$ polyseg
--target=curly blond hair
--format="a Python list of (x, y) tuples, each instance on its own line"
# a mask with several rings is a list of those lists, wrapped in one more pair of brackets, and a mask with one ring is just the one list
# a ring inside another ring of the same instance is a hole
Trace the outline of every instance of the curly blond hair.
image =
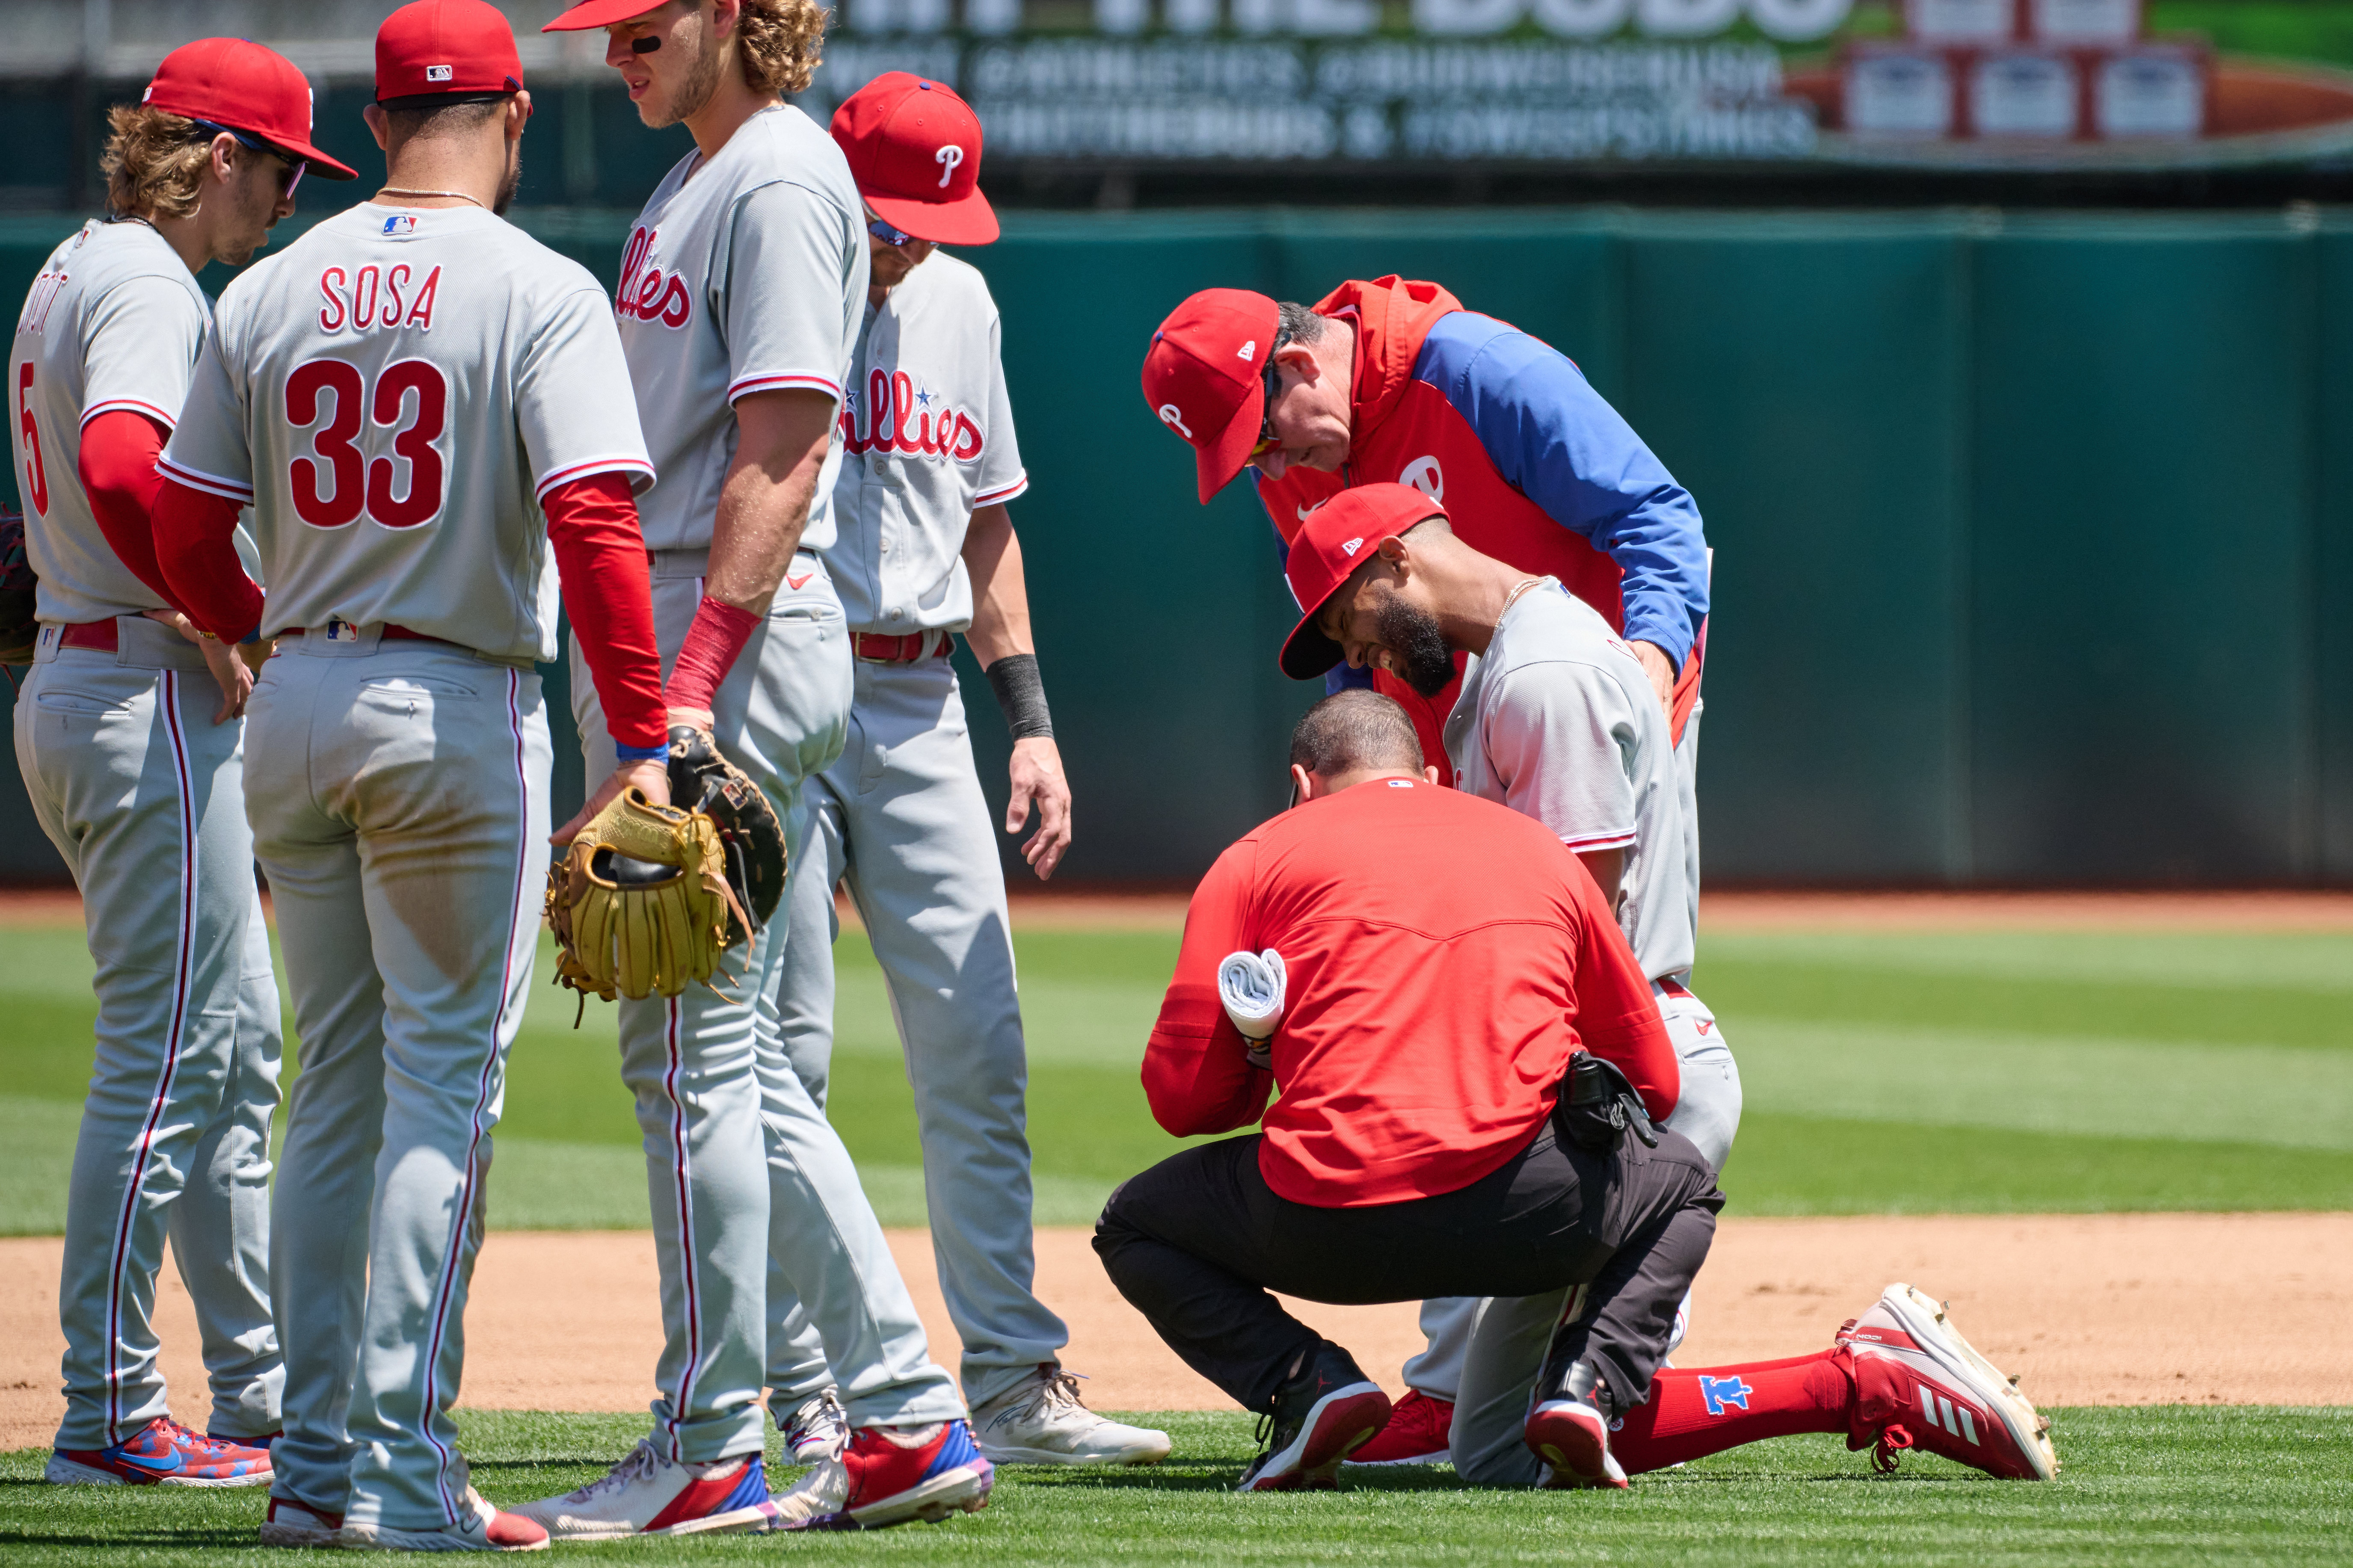
[(117, 105), (109, 110), (110, 134), (100, 163), (107, 178), (109, 205), (119, 217), (182, 218), (197, 210), (214, 135), (186, 118), (141, 105)]
[(817, 0), (744, 0), (737, 32), (739, 54), (747, 85), (755, 92), (794, 96), (807, 89), (822, 58), (821, 49), (828, 12)]

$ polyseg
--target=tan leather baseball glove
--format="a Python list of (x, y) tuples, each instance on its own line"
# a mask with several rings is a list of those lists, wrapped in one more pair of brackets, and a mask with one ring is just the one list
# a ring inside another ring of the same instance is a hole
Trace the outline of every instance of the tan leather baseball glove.
[(626, 789), (588, 823), (551, 868), (544, 909), (545, 921), (561, 945), (555, 983), (606, 1000), (677, 994), (692, 982), (709, 983), (723, 955), (752, 926), (728, 880), (719, 831), (710, 816), (701, 811), (655, 805), (635, 787)]

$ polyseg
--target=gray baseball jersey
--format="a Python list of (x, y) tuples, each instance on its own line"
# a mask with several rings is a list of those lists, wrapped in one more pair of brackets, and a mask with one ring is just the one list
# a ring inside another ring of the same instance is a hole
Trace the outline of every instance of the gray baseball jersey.
[(601, 289), (587, 271), (481, 209), (404, 209), (364, 204), (327, 220), (232, 282), (221, 298), (184, 416), (159, 466), (176, 481), (255, 507), (254, 536), (269, 591), (264, 634), (330, 623), (390, 623), (510, 661), (553, 659), (559, 586), (538, 500), (557, 485), (602, 471), (627, 472), (640, 489), (652, 479), (618, 342)]
[(1486, 653), (1471, 659), (1444, 734), (1460, 788), (1536, 817), (1579, 854), (1619, 847), (1628, 850), (1620, 921), (1645, 973), (1655, 981), (1689, 972), (1695, 951), (1695, 838), (1684, 830), (1695, 805), (1690, 775), (1676, 762), (1664, 713), (1636, 655), (1599, 614), (1550, 579), (1521, 594), (1499, 622)]
[(1027, 489), (999, 355), (1000, 321), (985, 280), (976, 268), (943, 253), (934, 253), (890, 292), (881, 307), (869, 309), (838, 424), (842, 463), (833, 496), (836, 542), (825, 556), (851, 628), (871, 632), (961, 631), (972, 621), (972, 592), (961, 552), (972, 511), (1014, 500)]
[[(751, 392), (794, 388), (822, 391), (839, 400), (859, 327), (869, 268), (862, 205), (839, 147), (799, 110), (783, 105), (755, 113), (708, 162), (692, 153), (670, 171), (642, 210), (625, 249), (615, 306), (647, 438), (661, 479), (640, 501), (641, 526), (649, 550), (707, 549), (721, 490), (737, 446), (733, 401)], [(830, 448), (809, 510), (801, 547), (822, 552), (835, 540), (829, 499), (841, 456), (838, 441)]]
[[(59, 1300), (66, 1410), (56, 1441), (59, 1450), (101, 1449), (169, 1413), (152, 1311), (167, 1228), (199, 1321), (213, 1397), (210, 1431), (253, 1436), (278, 1428), (282, 1378), (269, 1286), (269, 1129), (279, 1100), (280, 1007), (258, 893), (243, 794), (242, 724), (211, 722), (219, 695), (200, 652), (175, 631), (138, 616), (161, 601), (121, 563), (100, 531), (79, 478), (80, 432), (90, 416), (121, 408), (170, 426), (178, 418), (209, 310), (181, 258), (145, 224), (91, 222), (57, 248), (35, 280), (18, 323), (8, 374), (15, 454), (44, 633), (13, 712), (16, 756), (31, 805), (80, 889), (99, 1003), (92, 1074), (69, 1180)], [(118, 647), (111, 650), (61, 647), (57, 626), (113, 618)], [(59, 1456), (50, 1479), (90, 1479)]]
[(25, 502), (27, 555), (39, 578), (37, 614), (44, 622), (81, 623), (163, 606), (162, 601), (124, 566), (108, 545), (77, 478), (82, 429), (97, 415), (121, 409), (144, 415), (169, 429), (177, 422), (210, 315), (208, 303), (185, 264), (153, 228), (141, 222), (92, 220), (54, 251), (33, 284), (17, 324), (8, 377), (19, 493)]

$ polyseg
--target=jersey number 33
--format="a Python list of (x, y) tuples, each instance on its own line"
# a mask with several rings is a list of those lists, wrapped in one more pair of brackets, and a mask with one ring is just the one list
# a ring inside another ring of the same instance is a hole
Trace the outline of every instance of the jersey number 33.
[[(442, 508), (446, 485), (445, 461), (436, 443), (445, 431), (450, 392), (444, 372), (429, 360), (404, 359), (385, 366), (369, 387), (359, 367), (341, 359), (319, 358), (299, 364), (285, 384), (285, 417), (296, 429), (313, 427), (311, 454), (290, 459), (290, 492), (296, 512), (307, 524), (326, 530), (348, 526), (363, 513), (385, 529), (410, 529), (434, 520)], [(373, 426), (367, 445), (381, 451), (389, 434), (389, 453), (370, 458), (360, 448), (364, 423)]]

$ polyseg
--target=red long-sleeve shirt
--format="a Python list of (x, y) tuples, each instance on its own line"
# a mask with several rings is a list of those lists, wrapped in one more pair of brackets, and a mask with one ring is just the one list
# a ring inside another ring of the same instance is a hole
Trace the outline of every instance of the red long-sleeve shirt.
[[(623, 746), (655, 752), (667, 746), (667, 723), (651, 608), (646, 552), (627, 473), (603, 471), (550, 489), (542, 503), (558, 569), (562, 595), (616, 742)], [(264, 593), (243, 571), (232, 542), (238, 510), (234, 502), (165, 478), (153, 510), (154, 557), (174, 600), (198, 626), (227, 641), (242, 640), (263, 624)]]
[[(1156, 1120), (1176, 1136), (1230, 1131), (1262, 1117), (1260, 1170), (1277, 1194), (1327, 1208), (1383, 1204), (1456, 1191), (1493, 1172), (1536, 1136), (1575, 1048), (1583, 1047), (1623, 1068), (1657, 1120), (1671, 1114), (1680, 1092), (1680, 1068), (1650, 987), (1599, 890), (1571, 853), (1541, 824), (1497, 805), (1409, 779), (1377, 779), (1282, 814), (1225, 851), (1195, 892), (1174, 977), (1146, 1048), (1142, 1080)], [(1272, 1074), (1247, 1064), (1245, 1043), (1219, 1002), (1216, 969), (1231, 952), (1280, 952), (1287, 970), (1286, 1013), (1271, 1043)]]
[(176, 605), (158, 565), (151, 519), (164, 481), (154, 467), (170, 433), (154, 417), (119, 407), (104, 411), (89, 419), (80, 431), (77, 474), (102, 534), (120, 561), (144, 585), (169, 605)]

